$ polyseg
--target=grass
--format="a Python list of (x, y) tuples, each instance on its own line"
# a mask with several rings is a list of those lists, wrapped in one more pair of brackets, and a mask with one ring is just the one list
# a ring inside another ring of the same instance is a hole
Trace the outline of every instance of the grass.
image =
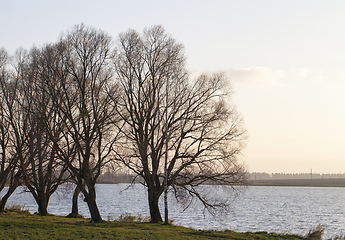
[(69, 218), (61, 216), (40, 216), (21, 211), (7, 211), (0, 214), (0, 239), (304, 239), (300, 236), (285, 234), (280, 234), (261, 232), (253, 233), (249, 232), (245, 233), (239, 233), (227, 230), (223, 231), (195, 230), (195, 229), (172, 225), (156, 224), (144, 222), (112, 221), (105, 221), (101, 223), (90, 223), (90, 219), (78, 218)]
[(7, 210), (5, 211), (16, 212), (20, 212), (29, 213), (29, 211), (27, 208), (25, 211), (25, 205), (14, 204), (10, 204), (8, 205), (7, 205), (5, 209)]
[(307, 238), (316, 239), (321, 239), (323, 234), (326, 229), (327, 228), (320, 224), (315, 228), (310, 229), (307, 235), (306, 236)]

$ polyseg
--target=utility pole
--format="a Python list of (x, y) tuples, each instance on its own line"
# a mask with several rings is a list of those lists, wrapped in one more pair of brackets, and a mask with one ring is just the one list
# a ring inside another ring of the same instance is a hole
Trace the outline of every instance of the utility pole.
[(167, 183), (167, 170), (168, 152), (168, 143), (169, 139), (168, 122), (168, 90), (169, 80), (167, 77), (166, 86), (166, 101), (165, 118), (165, 131), (166, 135), (165, 146), (166, 153), (165, 154), (164, 175), (164, 197), (165, 215), (165, 224), (169, 224), (168, 215), (168, 211), (167, 188), (168, 188)]

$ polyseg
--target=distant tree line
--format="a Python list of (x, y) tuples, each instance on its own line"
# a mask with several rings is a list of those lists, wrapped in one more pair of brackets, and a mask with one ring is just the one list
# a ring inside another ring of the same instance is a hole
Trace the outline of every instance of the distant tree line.
[(345, 180), (345, 173), (333, 173), (329, 174), (311, 173), (312, 172), (306, 173), (271, 173), (271, 174), (263, 172), (249, 172), (251, 173), (247, 173), (248, 180), (266, 180), (287, 179), (329, 179), (344, 178)]
[(76, 184), (73, 204), (81, 192), (89, 208), (92, 221), (97, 222), (102, 220), (97, 206), (95, 186), (101, 174), (105, 174), (104, 169), (126, 171), (141, 179), (147, 190), (151, 222), (162, 222), (158, 201), (164, 189), (164, 159), (167, 159), (166, 183), (179, 202), (188, 206), (195, 199), (201, 201), (204, 207), (210, 211), (227, 207), (226, 199), (216, 200), (202, 191), (201, 185), (207, 183), (218, 184), (233, 190), (247, 182), (246, 168), (237, 160), (244, 145), (246, 134), (242, 126), (242, 120), (229, 100), (231, 94), (225, 74), (202, 75), (194, 79), (190, 78), (186, 69), (183, 46), (178, 43), (159, 26), (150, 27), (141, 34), (133, 30), (120, 34), (114, 48), (111, 36), (101, 31), (80, 24), (64, 34), (56, 43), (49, 43), (40, 48), (34, 47), (28, 51), (20, 48), (11, 57), (4, 49), (0, 51), (0, 190), (3, 194), (0, 203), (0, 211), (4, 210), (8, 198), (18, 186), (23, 185), (30, 191), (38, 205), (38, 214), (46, 216), (50, 197), (60, 185), (68, 181)]

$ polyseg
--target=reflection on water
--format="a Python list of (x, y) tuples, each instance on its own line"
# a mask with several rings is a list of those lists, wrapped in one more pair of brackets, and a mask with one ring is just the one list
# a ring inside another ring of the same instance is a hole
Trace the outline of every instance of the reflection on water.
[[(251, 231), (264, 231), (281, 233), (286, 232), (301, 234), (305, 234), (310, 228), (315, 227), (319, 224), (327, 226), (325, 237), (329, 238), (341, 233), (345, 222), (345, 188), (309, 187), (286, 187), (264, 186), (248, 186), (236, 199), (231, 199), (232, 203), (232, 208), (229, 214), (216, 219), (206, 212), (205, 215), (202, 206), (197, 204), (183, 212), (181, 212), (183, 208), (175, 202), (171, 193), (169, 203), (169, 217), (175, 219), (174, 224), (199, 229), (213, 229), (220, 230), (229, 229), (242, 232)], [(125, 190), (129, 184), (99, 184), (97, 187), (97, 201), (102, 217), (106, 220), (111, 220), (126, 212), (136, 215), (141, 214), (145, 216), (149, 216), (149, 211), (147, 203), (147, 193), (142, 185), (137, 184)], [(59, 193), (53, 195), (49, 204), (48, 211), (53, 214), (62, 215), (66, 215), (70, 213), (71, 209), (71, 201), (72, 191), (60, 190)], [(33, 198), (30, 193), (24, 192), (23, 188), (19, 188), (9, 199), (8, 204), (25, 204), (25, 208), (33, 212), (37, 211), (37, 207)], [(79, 206), (79, 212), (86, 217), (90, 217), (86, 203), (80, 197)], [(214, 191), (219, 194), (221, 191), (213, 186), (203, 186), (210, 191)], [(162, 204), (160, 212), (164, 213)]]

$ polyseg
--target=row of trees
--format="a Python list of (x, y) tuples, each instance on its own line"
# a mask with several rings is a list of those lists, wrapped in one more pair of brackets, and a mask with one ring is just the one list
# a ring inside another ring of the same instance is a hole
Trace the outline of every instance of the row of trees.
[(115, 49), (112, 45), (112, 38), (102, 31), (78, 25), (66, 33), (55, 43), (48, 44), (41, 48), (34, 47), (28, 52), (22, 49), (18, 50), (13, 57), (9, 57), (5, 50), (0, 50), (0, 165), (0, 191), (8, 184), (9, 188), (2, 198), (0, 204), (2, 211), (8, 198), (19, 185), (25, 185), (33, 195), (39, 207), (38, 213), (46, 216), (49, 199), (61, 183), (72, 180), (77, 186), (76, 192), (81, 191), (88, 205), (92, 221), (102, 221), (96, 202), (95, 184), (104, 167), (109, 166), (116, 169), (130, 171), (144, 180), (143, 184), (147, 187), (151, 221), (156, 222), (162, 221), (158, 201), (164, 189), (164, 159), (167, 153), (167, 184), (178, 200), (187, 204), (195, 198), (201, 201), (207, 210), (225, 206), (224, 200), (213, 201), (201, 191), (199, 186), (204, 183), (221, 184), (233, 187), (245, 184), (246, 178), (244, 166), (237, 162), (245, 137), (241, 119), (235, 110), (228, 102), (227, 80), (223, 74), (203, 75), (191, 80), (186, 69), (183, 46), (178, 43), (159, 26), (148, 28), (141, 34), (133, 30), (120, 34)]
[(271, 173), (271, 174), (263, 172), (250, 172), (252, 173), (247, 173), (248, 179), (249, 180), (266, 180), (287, 179), (328, 179), (345, 178), (345, 174), (343, 173), (339, 173), (323, 174), (310, 172), (308, 173)]

